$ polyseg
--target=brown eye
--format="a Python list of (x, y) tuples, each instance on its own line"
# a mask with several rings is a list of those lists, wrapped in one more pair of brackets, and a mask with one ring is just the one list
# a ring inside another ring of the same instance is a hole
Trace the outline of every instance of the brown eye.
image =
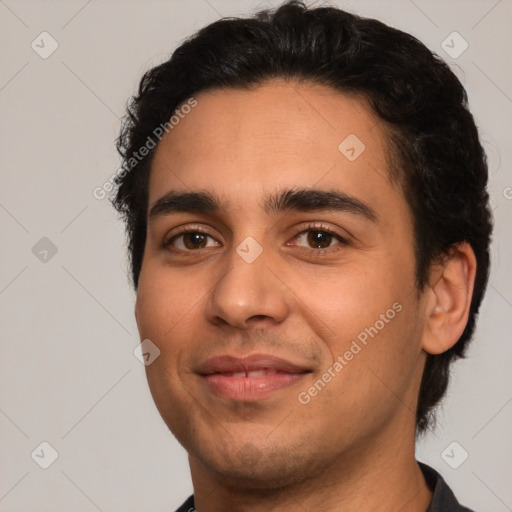
[(187, 249), (191, 249), (202, 248), (206, 246), (207, 235), (200, 233), (185, 233), (183, 236), (183, 243)]
[(198, 231), (186, 231), (174, 236), (164, 243), (165, 248), (171, 247), (174, 249), (185, 251), (192, 251), (209, 247), (212, 247), (220, 245), (209, 234)]
[(329, 248), (335, 245), (346, 243), (345, 239), (338, 235), (325, 230), (315, 229), (309, 229), (303, 231), (297, 235), (296, 240), (297, 245), (304, 247), (305, 246), (311, 249), (320, 249), (320, 250)]
[(313, 247), (318, 248), (325, 248), (329, 247), (331, 243), (333, 238), (332, 234), (321, 231), (316, 231), (310, 230), (307, 235), (307, 240), (309, 244)]

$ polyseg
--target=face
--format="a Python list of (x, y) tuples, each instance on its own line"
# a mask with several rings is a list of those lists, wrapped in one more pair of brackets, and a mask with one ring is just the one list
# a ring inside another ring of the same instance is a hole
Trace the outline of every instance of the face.
[(135, 309), (141, 339), (150, 339), (162, 352), (146, 369), (150, 389), (161, 416), (190, 455), (191, 468), (246, 487), (281, 485), (323, 473), (342, 461), (346, 468), (393, 442), (413, 441), (415, 404), (424, 362), (421, 341), (425, 315), (415, 285), (415, 268), (412, 218), (399, 184), (391, 181), (385, 128), (361, 98), (350, 97), (325, 87), (275, 80), (250, 91), (214, 90), (196, 95), (197, 104), (160, 142), (152, 165), (149, 188), (148, 232)]

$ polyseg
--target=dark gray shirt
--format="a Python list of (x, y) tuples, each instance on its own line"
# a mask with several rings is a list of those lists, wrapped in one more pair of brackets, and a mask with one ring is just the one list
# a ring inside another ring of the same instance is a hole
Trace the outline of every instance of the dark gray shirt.
[[(473, 512), (473, 511), (459, 504), (453, 493), (444, 480), (441, 475), (432, 468), (420, 462), (419, 464), (428, 485), (433, 494), (432, 500), (428, 508), (425, 512)], [(194, 497), (190, 496), (184, 504), (175, 511), (177, 512), (195, 512)]]

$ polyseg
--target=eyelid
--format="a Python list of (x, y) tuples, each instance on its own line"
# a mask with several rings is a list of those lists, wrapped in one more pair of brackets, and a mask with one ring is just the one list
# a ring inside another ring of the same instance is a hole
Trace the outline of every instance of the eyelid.
[[(339, 251), (346, 249), (351, 244), (350, 240), (343, 236), (333, 229), (322, 224), (311, 224), (304, 227), (296, 233), (296, 235), (286, 245), (287, 247), (291, 247), (298, 257), (301, 255), (309, 259), (323, 258), (325, 257), (334, 256)], [(290, 243), (297, 240), (300, 236), (310, 231), (318, 231), (326, 233), (336, 239), (339, 242), (328, 247), (322, 248), (298, 245), (295, 243)]]
[(204, 234), (209, 236), (217, 242), (220, 243), (210, 230), (210, 229), (203, 224), (188, 224), (179, 227), (166, 234), (163, 240), (162, 245), (163, 248), (167, 248), (175, 238), (181, 235), (188, 233), (199, 233)]
[[(300, 230), (296, 232), (292, 239), (296, 239), (300, 235), (308, 231), (318, 231), (325, 232), (339, 239), (342, 243), (346, 244), (350, 243), (350, 235), (345, 236), (341, 234), (333, 228), (325, 224), (321, 223), (309, 223), (304, 226), (301, 226)], [(315, 249), (316, 252), (320, 249)]]

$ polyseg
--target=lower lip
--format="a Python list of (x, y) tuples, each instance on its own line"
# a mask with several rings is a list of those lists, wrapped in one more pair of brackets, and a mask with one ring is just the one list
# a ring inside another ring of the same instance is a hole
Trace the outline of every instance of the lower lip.
[(307, 373), (293, 373), (279, 372), (272, 375), (265, 375), (257, 377), (240, 377), (236, 378), (223, 374), (215, 374), (203, 376), (209, 387), (214, 393), (220, 397), (231, 400), (244, 401), (252, 401), (264, 398), (271, 395), (276, 392), (292, 386), (302, 379)]

